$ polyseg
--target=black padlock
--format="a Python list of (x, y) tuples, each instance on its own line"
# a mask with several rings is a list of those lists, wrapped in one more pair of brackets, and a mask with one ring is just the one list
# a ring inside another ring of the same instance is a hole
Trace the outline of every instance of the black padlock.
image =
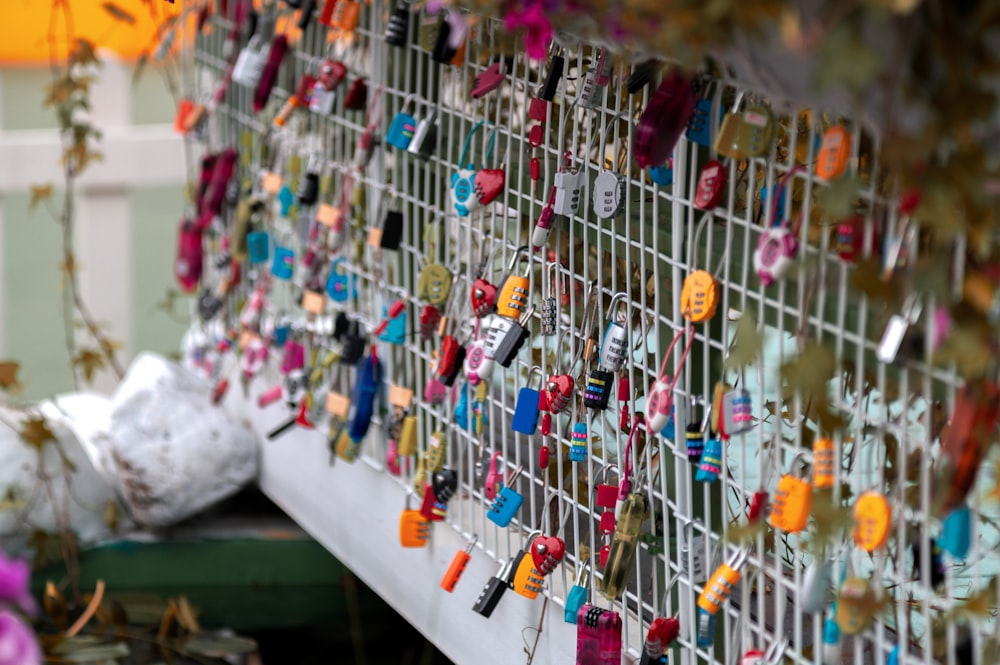
[(539, 91), (538, 97), (543, 100), (550, 102), (554, 101), (558, 89), (558, 85), (563, 75), (565, 64), (565, 60), (562, 55), (554, 54), (551, 59), (547, 70), (545, 79)]
[(346, 333), (350, 324), (350, 320), (347, 316), (346, 313), (341, 311), (337, 313), (334, 322), (334, 327), (332, 333), (333, 340), (340, 341), (345, 333)]
[(406, 47), (408, 39), (410, 12), (406, 2), (399, 1), (390, 17), (387, 26), (385, 39), (388, 44), (398, 47)]
[(510, 587), (513, 574), (525, 552), (521, 552), (518, 556), (510, 560), (501, 567), (500, 571), (487, 582), (476, 601), (472, 610), (489, 619), (506, 590)]
[(585, 391), (584, 399), (584, 403), (586, 407), (598, 410), (605, 410), (608, 406), (610, 393), (614, 380), (614, 373), (601, 369), (594, 369), (588, 374)]
[(529, 332), (525, 326), (534, 311), (534, 307), (530, 307), (518, 320), (497, 316), (487, 333), (486, 342), (487, 356), (492, 358), (503, 367), (508, 368), (529, 336)]
[(364, 353), (367, 342), (366, 337), (361, 333), (359, 321), (350, 321), (347, 331), (341, 337), (341, 352), (340, 363), (355, 365), (359, 361)]
[(301, 11), (297, 25), (300, 30), (306, 30), (310, 25), (316, 6), (316, 0), (304, 0), (302, 3)]
[(436, 43), (432, 52), (432, 59), (437, 62), (443, 64), (449, 64), (457, 53), (457, 49), (452, 48), (449, 44), (449, 38), (451, 30), (451, 26), (446, 19), (446, 14), (442, 12), (440, 20)]
[(458, 486), (458, 477), (456, 471), (445, 468), (433, 474), (431, 485), (433, 491), (436, 498), (442, 503), (446, 503), (453, 497)]
[(312, 206), (317, 202), (318, 198), (320, 177), (318, 172), (312, 171), (307, 171), (301, 181), (297, 194), (297, 198), (300, 206)]
[(203, 291), (198, 300), (198, 309), (199, 317), (204, 321), (210, 320), (216, 316), (222, 308), (223, 304), (222, 300), (208, 289)]
[(399, 211), (390, 210), (386, 212), (382, 225), (382, 232), (380, 242), (380, 248), (388, 250), (398, 250), (401, 243), (403, 232), (403, 214)]
[(651, 80), (657, 68), (657, 61), (654, 59), (650, 59), (636, 65), (633, 69), (627, 81), (626, 86), (629, 94), (635, 94), (641, 91)]

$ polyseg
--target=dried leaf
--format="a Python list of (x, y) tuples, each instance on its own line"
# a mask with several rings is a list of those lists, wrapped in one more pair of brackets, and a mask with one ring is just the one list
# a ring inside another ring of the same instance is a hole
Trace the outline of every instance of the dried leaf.
[(130, 25), (134, 25), (136, 21), (134, 15), (112, 2), (104, 2), (101, 7), (114, 19)]
[(0, 364), (0, 389), (6, 390), (12, 392), (16, 392), (20, 389), (20, 385), (17, 379), (17, 373), (19, 369), (19, 363), (14, 361), (2, 361)]
[(847, 176), (831, 182), (826, 188), (819, 191), (817, 195), (818, 202), (821, 206), (827, 223), (836, 223), (853, 214), (860, 189), (864, 184), (858, 175)]
[(50, 183), (40, 185), (32, 185), (30, 188), (30, 193), (29, 210), (33, 210), (40, 202), (47, 200), (52, 197), (53, 189), (53, 185)]
[(96, 349), (81, 349), (73, 360), (72, 364), (74, 368), (80, 370), (86, 383), (92, 383), (94, 376), (97, 371), (106, 367), (106, 363), (104, 355)]
[(837, 363), (834, 351), (822, 343), (810, 341), (804, 347), (799, 355), (782, 365), (781, 374), (785, 383), (790, 388), (804, 393), (810, 393), (817, 398), (825, 395), (828, 383), (833, 377), (837, 368)]
[(976, 328), (971, 326), (954, 328), (935, 353), (933, 359), (935, 364), (944, 365), (950, 363), (954, 363), (959, 374), (968, 379), (980, 377), (991, 371), (994, 366), (995, 358), (988, 340), (984, 338)]
[(725, 363), (726, 369), (738, 369), (752, 364), (758, 360), (763, 346), (763, 335), (759, 332), (756, 319), (747, 312), (743, 312), (737, 324), (734, 339)]
[(41, 416), (34, 416), (27, 419), (22, 423), (19, 435), (24, 442), (40, 450), (46, 442), (54, 442), (57, 440), (54, 434), (49, 427), (46, 419)]
[(735, 543), (741, 543), (755, 540), (757, 536), (768, 531), (766, 521), (761, 519), (752, 523), (731, 525), (727, 529), (726, 536), (729, 541)]
[(97, 57), (93, 42), (77, 37), (75, 45), (69, 56), (69, 63), (71, 66), (75, 65), (86, 66), (91, 65), (100, 66), (100, 61)]
[(874, 259), (860, 260), (855, 264), (855, 268), (851, 275), (851, 286), (871, 299), (879, 301), (889, 301), (895, 296), (895, 292), (891, 284), (882, 279), (882, 268), (878, 261)]

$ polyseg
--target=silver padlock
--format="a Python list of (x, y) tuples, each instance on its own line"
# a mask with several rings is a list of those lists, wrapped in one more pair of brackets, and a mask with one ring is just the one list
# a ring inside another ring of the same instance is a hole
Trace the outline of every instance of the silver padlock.
[(706, 580), (708, 576), (705, 549), (706, 551), (706, 537), (702, 534), (695, 536), (690, 536), (682, 545), (680, 549), (680, 566), (689, 580), (697, 582)]
[(232, 80), (246, 87), (255, 88), (258, 84), (267, 61), (269, 42), (259, 35), (254, 35), (245, 48), (241, 51), (233, 68)]
[(618, 215), (624, 208), (625, 177), (621, 174), (611, 170), (602, 170), (595, 179), (592, 196), (594, 212), (601, 219), (610, 219)]
[(412, 138), (406, 151), (422, 160), (428, 160), (435, 150), (437, 143), (437, 122), (436, 109), (432, 109), (431, 113), (426, 117), (420, 120), (417, 125)]
[(576, 101), (577, 105), (583, 108), (591, 109), (595, 107), (598, 102), (597, 98), (603, 89), (596, 84), (596, 79), (598, 71), (596, 67), (588, 69), (579, 90)]
[(558, 313), (558, 303), (555, 297), (549, 296), (543, 300), (541, 311), (541, 333), (545, 336), (553, 336), (557, 333)]
[(611, 372), (618, 372), (621, 368), (628, 355), (629, 349), (629, 343), (628, 332), (624, 326), (627, 316), (625, 312), (615, 312), (619, 305), (625, 304), (627, 293), (619, 292), (614, 295), (609, 306), (607, 317), (608, 324), (605, 330), (600, 349), (599, 358), (599, 365), (601, 369)]
[(922, 309), (922, 305), (916, 294), (910, 294), (903, 304), (902, 314), (892, 314), (884, 331), (877, 349), (877, 356), (880, 361), (887, 364), (894, 363), (910, 326), (916, 324), (919, 319)]
[(566, 168), (557, 172), (554, 179), (555, 193), (553, 208), (555, 214), (565, 216), (575, 215), (579, 207), (584, 176), (579, 170)]

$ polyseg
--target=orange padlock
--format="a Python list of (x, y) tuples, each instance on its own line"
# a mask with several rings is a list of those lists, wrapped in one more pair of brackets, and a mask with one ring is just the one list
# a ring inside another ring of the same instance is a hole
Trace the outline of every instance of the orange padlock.
[(693, 323), (702, 323), (711, 319), (715, 314), (719, 301), (719, 292), (717, 280), (706, 270), (694, 270), (684, 281), (681, 297), (681, 313), (684, 318)]
[[(790, 533), (796, 533), (801, 531), (805, 528), (811, 511), (812, 495), (812, 486), (805, 480), (791, 473), (787, 473), (779, 480), (771, 506), (769, 522), (772, 527)], [(792, 461), (793, 469), (801, 452)]]
[[(535, 599), (542, 590), (544, 582), (543, 576), (535, 567), (532, 556), (523, 550), (517, 554), (517, 563), (514, 569), (515, 571), (512, 583), (513, 590), (520, 595), (530, 599)], [(529, 536), (529, 542), (533, 537)]]
[[(530, 296), (530, 281), (528, 276), (531, 266), (530, 256), (527, 246), (518, 249), (512, 257), (507, 267), (508, 274), (499, 290), (496, 302), (496, 311), (499, 316), (511, 319), (518, 320), (528, 308)], [(522, 258), (526, 260), (526, 273), (522, 275), (512, 274), (517, 264)]]
[(812, 486), (817, 489), (829, 489), (835, 485), (837, 463), (835, 442), (829, 438), (822, 437), (816, 439), (813, 444)]
[(854, 525), (853, 536), (856, 544), (870, 553), (884, 546), (888, 538), (892, 523), (892, 508), (885, 496), (875, 491), (867, 491), (859, 496), (854, 506)]
[(332, 28), (350, 33), (358, 26), (361, 4), (353, 0), (339, 0), (333, 9), (333, 13), (330, 22)]
[(851, 145), (850, 135), (844, 126), (836, 125), (825, 130), (816, 163), (816, 175), (827, 180), (831, 180), (841, 177), (846, 171), (850, 157)]
[(399, 534), (400, 544), (404, 547), (410, 548), (419, 547), (425, 547), (429, 538), (431, 525), (429, 521), (417, 510), (410, 509), (409, 504), (409, 493), (406, 498), (404, 509), (400, 517), (399, 528)]
[(178, 133), (182, 134), (187, 132), (188, 118), (194, 108), (194, 102), (187, 98), (182, 98), (178, 103), (174, 121), (174, 130)]
[(441, 588), (450, 593), (453, 592), (471, 557), (471, 553), (477, 541), (477, 537), (473, 535), (473, 538), (464, 550), (458, 551), (452, 561), (445, 573), (440, 583)]

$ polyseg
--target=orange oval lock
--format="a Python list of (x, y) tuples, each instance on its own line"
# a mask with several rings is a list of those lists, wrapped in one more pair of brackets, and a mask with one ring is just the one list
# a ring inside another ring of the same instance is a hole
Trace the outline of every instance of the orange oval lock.
[(892, 522), (892, 508), (885, 496), (875, 491), (867, 491), (859, 496), (854, 506), (854, 527), (853, 536), (856, 544), (867, 551), (872, 552), (884, 546), (888, 538)]
[[(769, 522), (772, 527), (790, 533), (796, 533), (805, 529), (811, 511), (812, 495), (812, 486), (805, 480), (791, 473), (787, 473), (779, 480), (771, 506)], [(798, 454), (792, 463), (794, 467)]]
[(827, 180), (831, 180), (841, 177), (846, 171), (850, 157), (851, 143), (850, 135), (844, 126), (836, 125), (826, 130), (823, 137), (816, 164), (816, 175)]
[(812, 486), (817, 489), (828, 489), (834, 487), (836, 476), (836, 467), (835, 444), (832, 439), (823, 437), (815, 440), (813, 444)]
[(718, 284), (714, 277), (706, 270), (696, 270), (686, 277), (683, 285), (681, 297), (681, 314), (689, 321), (693, 323), (701, 323), (709, 320), (714, 316), (719, 301)]

